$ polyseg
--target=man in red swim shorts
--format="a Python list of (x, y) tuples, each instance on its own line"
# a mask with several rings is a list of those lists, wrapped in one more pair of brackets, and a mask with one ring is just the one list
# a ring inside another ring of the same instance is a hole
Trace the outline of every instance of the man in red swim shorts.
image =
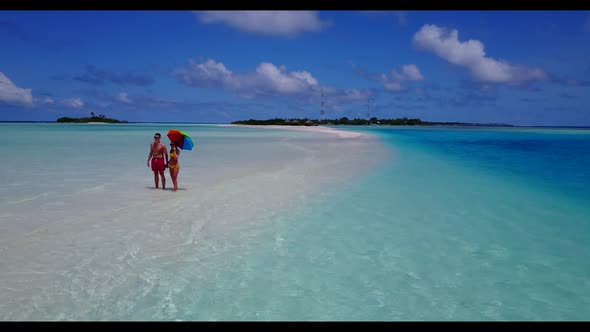
[[(147, 161), (147, 166), (150, 167), (150, 158), (151, 160), (151, 168), (154, 173), (154, 177), (155, 187), (158, 188), (159, 176), (161, 176), (162, 185), (162, 189), (165, 189), (165, 177), (164, 172), (167, 166), (169, 157), (166, 146), (160, 141), (161, 135), (159, 132), (154, 135), (154, 143), (150, 144), (150, 150)], [(164, 163), (164, 157), (165, 156), (166, 160)]]

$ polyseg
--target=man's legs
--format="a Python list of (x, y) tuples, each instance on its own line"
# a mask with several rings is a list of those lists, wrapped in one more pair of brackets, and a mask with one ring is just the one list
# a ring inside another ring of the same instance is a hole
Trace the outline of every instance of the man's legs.
[(152, 172), (154, 173), (154, 177), (155, 187), (158, 188), (159, 188), (158, 181), (159, 183), (158, 172), (156, 171)]
[(161, 176), (162, 180), (162, 189), (165, 189), (165, 175), (164, 177), (165, 166), (163, 158), (156, 158), (152, 159), (152, 169), (154, 173), (154, 176), (155, 188), (159, 188), (159, 175)]
[[(161, 177), (162, 185), (162, 189), (165, 189), (165, 185), (166, 181), (163, 169), (162, 171), (159, 171)], [(156, 177), (157, 179), (157, 174)]]

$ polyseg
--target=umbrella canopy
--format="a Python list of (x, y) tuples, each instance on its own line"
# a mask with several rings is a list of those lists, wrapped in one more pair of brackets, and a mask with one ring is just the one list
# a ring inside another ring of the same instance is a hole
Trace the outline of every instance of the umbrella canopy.
[(194, 145), (190, 137), (184, 132), (180, 130), (177, 130), (173, 129), (169, 131), (167, 135), (171, 142), (174, 142), (177, 146), (183, 150), (192, 150), (192, 149)]

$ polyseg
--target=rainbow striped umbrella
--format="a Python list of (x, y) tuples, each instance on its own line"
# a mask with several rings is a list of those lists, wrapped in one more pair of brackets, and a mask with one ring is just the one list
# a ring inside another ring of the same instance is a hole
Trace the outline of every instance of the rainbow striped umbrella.
[(177, 146), (183, 150), (192, 150), (192, 149), (194, 145), (190, 137), (184, 132), (180, 130), (177, 130), (173, 129), (169, 131), (167, 135), (171, 142), (174, 142)]

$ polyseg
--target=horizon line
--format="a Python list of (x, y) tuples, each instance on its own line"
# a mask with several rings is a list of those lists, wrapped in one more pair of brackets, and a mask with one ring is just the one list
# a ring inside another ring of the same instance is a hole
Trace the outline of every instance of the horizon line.
[[(474, 123), (464, 122), (464, 124), (478, 124), (482, 127), (485, 127), (487, 125), (492, 125), (495, 127), (508, 127), (531, 128), (575, 128), (590, 129), (590, 126), (557, 125), (514, 125), (510, 124), (478, 123)], [(233, 124), (230, 122), (193, 122), (171, 121), (128, 121), (124, 123), (113, 123), (114, 125), (129, 124), (148, 124), (153, 123), (172, 124), (176, 123), (183, 124), (203, 124), (208, 125), (229, 124)], [(33, 120), (0, 120), (0, 123), (53, 123), (60, 124), (56, 121)], [(421, 127), (426, 125), (405, 125), (406, 126)], [(461, 127), (461, 124), (452, 126), (456, 127)], [(383, 125), (388, 126), (394, 127), (394, 125)], [(77, 124), (86, 124), (84, 123), (74, 123)], [(240, 121), (247, 121), (245, 120), (237, 120)], [(399, 126), (404, 126), (404, 125), (396, 125)], [(342, 124), (337, 126), (343, 126)]]

